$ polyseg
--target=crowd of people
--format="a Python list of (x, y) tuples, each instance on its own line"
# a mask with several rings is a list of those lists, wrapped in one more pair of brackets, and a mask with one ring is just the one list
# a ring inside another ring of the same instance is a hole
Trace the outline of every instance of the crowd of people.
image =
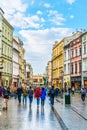
[[(54, 104), (54, 97), (57, 97), (60, 92), (59, 88), (57, 86), (54, 90), (54, 86), (52, 86), (48, 89), (47, 87), (43, 86), (39, 87), (41, 86), (31, 87), (33, 86), (25, 87), (27, 86), (23, 87), (21, 85), (18, 87), (14, 87), (13, 90), (13, 95), (14, 99), (18, 99), (18, 103), (21, 104), (21, 103), (26, 104), (28, 99), (29, 101), (29, 107), (31, 108), (33, 100), (34, 97), (36, 100), (37, 108), (39, 108), (40, 104), (44, 107), (46, 96), (47, 96), (51, 97), (49, 98), (51, 106), (55, 105)], [(1, 100), (2, 102), (3, 110), (7, 110), (8, 106), (8, 101), (9, 99), (12, 95), (10, 89), (10, 87), (8, 86), (3, 86), (1, 87), (0, 85), (0, 107), (1, 105)], [(87, 90), (85, 88), (81, 88), (80, 94), (81, 92), (81, 97), (82, 101), (85, 101), (85, 98)], [(72, 94), (74, 94), (75, 90), (73, 88), (72, 90)], [(69, 91), (68, 89), (69, 94), (71, 93), (70, 89)]]
[[(13, 95), (14, 99), (18, 99), (18, 103), (21, 104), (21, 103), (26, 104), (28, 99), (29, 101), (29, 107), (30, 107), (32, 106), (33, 98), (37, 99), (36, 100), (37, 108), (39, 108), (40, 104), (44, 107), (45, 103), (46, 96), (48, 96), (47, 91), (47, 87), (43, 86), (39, 87), (41, 86), (31, 87), (33, 86), (26, 87), (22, 87), (21, 85), (18, 87), (14, 87), (13, 90)], [(3, 86), (1, 87), (0, 85), (0, 102), (2, 98), (3, 110), (7, 110), (8, 106), (8, 104), (9, 98), (12, 96), (9, 85), (7, 88), (7, 86)], [(50, 100), (50, 104), (53, 105), (54, 105), (54, 100), (55, 92), (54, 87), (53, 85), (50, 89), (49, 93), (51, 94), (49, 94)]]

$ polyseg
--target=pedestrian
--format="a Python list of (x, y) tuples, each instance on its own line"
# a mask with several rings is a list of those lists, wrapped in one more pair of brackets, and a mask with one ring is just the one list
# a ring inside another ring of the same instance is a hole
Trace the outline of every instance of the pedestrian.
[(13, 89), (14, 93), (14, 99), (18, 98), (17, 97), (17, 87), (15, 85)]
[(4, 86), (3, 85), (1, 86), (2, 90), (2, 96), (4, 91)]
[(26, 104), (27, 103), (27, 99), (28, 91), (27, 87), (24, 87), (23, 90), (23, 105), (25, 103)]
[(41, 90), (41, 106), (44, 107), (46, 96), (46, 90), (44, 86), (43, 86)]
[(4, 103), (3, 110), (7, 110), (8, 106), (9, 93), (8, 88), (7, 90), (7, 86), (5, 86), (4, 89), (3, 93)]
[(23, 90), (21, 86), (20, 85), (17, 89), (17, 93), (19, 104), (21, 103), (21, 97)]
[(37, 102), (37, 108), (39, 108), (40, 100), (41, 95), (41, 91), (39, 86), (37, 86), (34, 93), (34, 97), (36, 98)]
[(7, 89), (9, 93), (9, 96), (11, 94), (10, 87), (8, 84)]
[(73, 85), (72, 88), (72, 93), (74, 96), (75, 89)]
[(81, 97), (82, 101), (85, 101), (86, 93), (86, 89), (85, 88), (81, 88)]
[(54, 105), (54, 101), (55, 93), (54, 86), (52, 86), (52, 88), (50, 90), (50, 102), (52, 106)]
[(58, 86), (57, 88), (56, 86), (55, 93), (56, 99), (58, 96), (59, 90)]
[(33, 99), (33, 93), (34, 93), (31, 85), (28, 90), (29, 103), (30, 109), (31, 107), (31, 106)]

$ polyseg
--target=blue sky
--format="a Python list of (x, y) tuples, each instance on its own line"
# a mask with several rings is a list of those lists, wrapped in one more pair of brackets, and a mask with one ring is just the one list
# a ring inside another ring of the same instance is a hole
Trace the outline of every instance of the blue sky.
[(45, 72), (45, 68), (47, 64), (48, 61), (51, 60), (52, 50), (53, 45), (55, 42), (60, 40), (66, 36), (69, 36), (71, 33), (77, 31), (75, 30), (87, 29), (87, 15), (86, 17), (87, 9), (87, 1), (85, 0), (84, 1), (80, 0), (18, 0), (14, 2), (12, 1), (14, 0), (0, 0), (0, 6), (3, 10), (5, 12), (4, 16), (10, 23), (14, 28), (14, 35), (15, 35), (19, 36), (22, 41), (23, 41), (25, 50), (25, 57), (26, 61), (30, 63), (32, 65), (34, 74), (41, 74)]

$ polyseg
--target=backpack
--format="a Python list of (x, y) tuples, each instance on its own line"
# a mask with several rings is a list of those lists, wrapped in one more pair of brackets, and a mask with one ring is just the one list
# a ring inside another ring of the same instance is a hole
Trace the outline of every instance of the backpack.
[(50, 93), (52, 94), (50, 95), (54, 95), (55, 94), (54, 89), (51, 89)]
[(86, 90), (84, 89), (82, 89), (81, 92), (82, 94), (86, 94)]
[(33, 90), (30, 90), (28, 91), (29, 97), (33, 97)]

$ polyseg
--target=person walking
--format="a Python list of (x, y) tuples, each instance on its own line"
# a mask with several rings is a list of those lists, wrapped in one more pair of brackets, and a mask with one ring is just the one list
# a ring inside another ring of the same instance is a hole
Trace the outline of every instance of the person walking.
[(7, 90), (7, 86), (5, 86), (4, 89), (3, 93), (4, 103), (3, 110), (7, 110), (8, 106), (9, 93), (8, 88)]
[(82, 101), (85, 101), (86, 93), (86, 89), (85, 88), (81, 88), (81, 97)]
[(73, 85), (72, 87), (72, 92), (73, 96), (75, 92), (75, 87)]
[(19, 104), (21, 103), (21, 97), (23, 90), (21, 86), (19, 86), (17, 90), (17, 93)]
[(30, 86), (28, 90), (29, 103), (30, 109), (31, 107), (31, 106), (33, 99), (33, 92), (34, 94), (32, 87)]
[(18, 98), (17, 97), (17, 87), (15, 85), (13, 89), (14, 95), (14, 99)]
[(59, 90), (58, 86), (57, 88), (56, 86), (55, 93), (56, 99), (58, 96)]
[(37, 108), (39, 108), (40, 100), (41, 95), (41, 91), (39, 86), (37, 86), (34, 93), (34, 97), (36, 98), (37, 102)]
[(43, 86), (41, 90), (41, 106), (44, 107), (46, 96), (46, 90), (44, 86)]
[(28, 90), (26, 86), (24, 89), (23, 87), (23, 105), (25, 103), (26, 105), (27, 101)]
[(50, 90), (50, 102), (52, 106), (54, 105), (54, 101), (55, 93), (54, 86), (52, 86), (52, 88)]

